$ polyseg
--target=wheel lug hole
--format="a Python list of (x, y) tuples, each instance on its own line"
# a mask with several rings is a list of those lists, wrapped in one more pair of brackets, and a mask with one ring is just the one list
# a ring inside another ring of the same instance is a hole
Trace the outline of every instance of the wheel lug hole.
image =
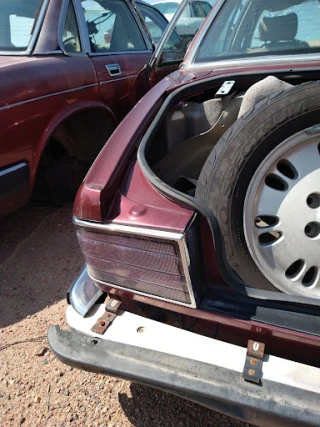
[(312, 239), (313, 239), (319, 236), (320, 234), (320, 223), (316, 222), (309, 222), (305, 227), (304, 231), (306, 236)]
[(320, 194), (318, 193), (312, 193), (307, 197), (306, 202), (309, 207), (313, 209), (316, 209), (320, 207)]

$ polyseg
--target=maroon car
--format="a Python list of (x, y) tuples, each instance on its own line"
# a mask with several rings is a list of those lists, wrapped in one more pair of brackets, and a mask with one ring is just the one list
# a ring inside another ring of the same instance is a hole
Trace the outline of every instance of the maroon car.
[[(135, 103), (134, 87), (136, 76), (152, 56), (153, 46), (147, 26), (156, 44), (167, 25), (166, 19), (155, 9), (142, 2), (133, 3), (125, 0), (15, 0), (0, 0), (0, 117), (1, 123), (0, 140), (0, 215), (4, 215), (23, 205), (29, 199), (35, 184), (37, 196), (43, 194), (42, 187), (46, 188), (46, 195), (56, 202), (72, 197), (80, 184), (85, 172), (117, 125)], [(138, 13), (137, 6), (145, 20)]]
[[(320, 4), (318, 0), (219, 0), (189, 48), (181, 66), (149, 91), (119, 126), (100, 153), (78, 192), (74, 209), (74, 221), (86, 267), (69, 292), (67, 315), (70, 331), (61, 331), (58, 326), (49, 329), (48, 338), (54, 352), (63, 362), (86, 370), (110, 374), (156, 387), (257, 425), (319, 425), (320, 369), (320, 105)], [(181, 45), (161, 54), (166, 41), (164, 37), (148, 70), (150, 81), (178, 63), (182, 54)]]

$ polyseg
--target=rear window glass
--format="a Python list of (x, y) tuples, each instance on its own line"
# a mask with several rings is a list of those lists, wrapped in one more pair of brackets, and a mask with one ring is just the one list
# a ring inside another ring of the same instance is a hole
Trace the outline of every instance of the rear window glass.
[(281, 0), (277, 1), (263, 0), (230, 0), (225, 2), (221, 10), (211, 25), (199, 49), (195, 62), (206, 62), (247, 57), (255, 55), (259, 56), (274, 55), (305, 54), (320, 51), (320, 0)]
[(0, 51), (25, 51), (28, 47), (34, 30), (35, 24), (43, 2), (42, 0), (0, 0)]

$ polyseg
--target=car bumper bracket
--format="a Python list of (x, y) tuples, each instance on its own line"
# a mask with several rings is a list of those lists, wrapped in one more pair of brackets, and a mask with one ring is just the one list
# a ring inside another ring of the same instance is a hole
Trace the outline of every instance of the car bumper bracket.
[(257, 384), (261, 384), (262, 372), (263, 360), (265, 348), (265, 344), (253, 340), (249, 340), (248, 342), (246, 359), (243, 372), (243, 377), (245, 381), (252, 382)]
[(116, 299), (109, 296), (108, 295), (106, 302), (105, 308), (105, 312), (102, 315), (95, 323), (91, 329), (94, 332), (102, 335), (108, 328), (116, 317), (117, 316), (117, 312), (121, 304), (121, 301)]

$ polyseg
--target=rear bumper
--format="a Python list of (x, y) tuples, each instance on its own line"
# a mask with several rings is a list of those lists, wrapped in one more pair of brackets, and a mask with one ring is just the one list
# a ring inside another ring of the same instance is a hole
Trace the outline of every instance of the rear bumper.
[(205, 337), (126, 312), (121, 311), (104, 335), (98, 336), (90, 330), (104, 310), (104, 305), (97, 305), (83, 318), (69, 305), (67, 312), (67, 320), (71, 327), (71, 331), (63, 331), (57, 326), (49, 328), (48, 341), (53, 352), (63, 363), (85, 370), (107, 374), (145, 384), (185, 398), (231, 416), (262, 426), (286, 425), (290, 426), (319, 425), (320, 415), (319, 401), (320, 393), (320, 374), (317, 368), (266, 355), (263, 364), (263, 377), (261, 386), (243, 381), (241, 374), (245, 362), (246, 350), (240, 347)]

